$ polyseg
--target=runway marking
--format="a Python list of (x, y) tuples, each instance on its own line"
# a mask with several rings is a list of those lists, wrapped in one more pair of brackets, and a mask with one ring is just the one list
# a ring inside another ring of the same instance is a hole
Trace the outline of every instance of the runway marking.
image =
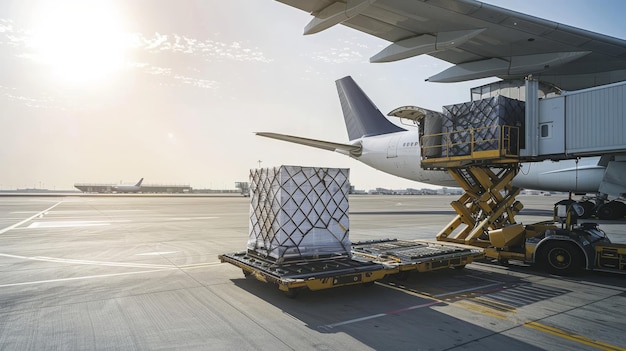
[(176, 269), (178, 269), (174, 267), (169, 268), (143, 271), (130, 272), (95, 275), (79, 277), (65, 278), (45, 280), (27, 282), (17, 283), (1, 284), (0, 288), (39, 284), (60, 282), (87, 279), (107, 278), (110, 277), (128, 275), (140, 274), (158, 272), (166, 271)]
[(31, 229), (38, 228), (55, 228), (78, 227), (104, 226), (112, 224), (110, 222), (98, 221), (49, 221), (45, 222), (34, 222), (30, 224), (27, 228)]
[[(377, 285), (422, 298), (432, 300), (431, 302), (390, 311), (354, 319), (321, 326), (319, 328), (324, 330), (334, 328), (340, 326), (356, 323), (364, 321), (383, 317), (391, 315), (416, 309), (428, 307), (440, 304), (445, 304), (447, 302), (439, 298), (447, 296), (466, 292), (479, 290), (501, 284), (493, 284), (467, 289), (465, 289), (454, 292), (437, 295), (428, 295), (409, 289), (381, 282), (376, 282)], [(463, 307), (467, 309), (482, 313), (489, 316), (495, 317), (499, 319), (506, 319), (506, 317), (500, 314), (495, 313), (473, 305), (470, 306), (461, 304), (459, 307)], [(452, 299), (451, 302), (459, 302), (463, 299), (458, 298), (456, 299)]]
[(225, 264), (219, 261), (215, 261), (217, 262), (213, 262), (201, 263), (191, 264), (180, 266), (178, 266), (178, 268), (183, 269), (192, 269), (205, 267), (212, 266), (220, 265)]
[(321, 329), (331, 329), (336, 327), (355, 323), (387, 316), (397, 314), (399, 313), (417, 309), (422, 308), (433, 306), (442, 303), (439, 301), (432, 301), (430, 302), (399, 309), (377, 314), (372, 315), (354, 319), (344, 321), (336, 323), (324, 325), (319, 327)]
[(64, 202), (62, 201), (61, 201), (44, 210), (39, 212), (32, 216), (24, 220), (13, 225), (0, 230), (0, 235), (5, 233), (29, 221), (38, 216), (42, 216), (43, 218), (43, 215), (48, 214), (46, 213), (60, 204)]
[(151, 252), (147, 253), (135, 254), (138, 256), (153, 256), (164, 255), (176, 253), (179, 251), (163, 251), (161, 252)]
[(75, 259), (65, 259), (39, 256), (31, 257), (17, 255), (5, 254), (0, 253), (0, 257), (16, 258), (19, 259), (37, 261), (50, 262), (72, 264), (88, 265), (105, 266), (118, 267), (141, 268), (177, 268), (176, 266), (170, 265), (145, 264), (137, 263), (110, 262), (102, 261), (79, 260)]
[(575, 334), (536, 322), (529, 322), (524, 324), (526, 327), (550, 334), (566, 339), (580, 343), (589, 346), (597, 348), (601, 350), (610, 351), (626, 351), (626, 348), (624, 348), (599, 341), (583, 336)]
[(211, 219), (216, 219), (220, 217), (209, 216), (206, 216), (202, 217), (173, 217), (166, 220), (179, 221), (188, 221), (192, 220)]
[(386, 312), (363, 317), (340, 322), (325, 325), (318, 327), (324, 330), (331, 329), (336, 327), (360, 322), (364, 321), (383, 317), (399, 313), (417, 309), (422, 308), (428, 307), (444, 303), (442, 300), (410, 290), (405, 289), (381, 282), (376, 282), (376, 284), (387, 288), (399, 291), (404, 293), (422, 298), (431, 300), (432, 301), (423, 304), (411, 306)]
[(446, 297), (451, 295), (455, 295), (463, 293), (468, 292), (485, 289), (486, 288), (490, 288), (496, 286), (500, 286), (503, 284), (498, 282), (499, 283), (495, 283), (481, 286), (477, 287), (459, 290), (452, 292), (441, 294), (434, 295), (435, 297), (440, 298)]
[(88, 265), (105, 266), (116, 267), (139, 268), (171, 269), (191, 269), (222, 264), (220, 261), (199, 263), (183, 265), (179, 266), (174, 264), (168, 265), (134, 263), (98, 261), (56, 258), (39, 256), (29, 257), (25, 256), (0, 253), (0, 257), (4, 257), (36, 261), (61, 263), (72, 264)]
[(499, 319), (504, 320), (508, 319), (506, 315), (498, 312), (494, 309), (482, 305), (475, 302), (471, 300), (458, 300), (453, 303), (454, 306), (459, 307), (488, 316)]
[[(529, 322), (522, 325), (530, 328), (589, 346), (608, 351), (626, 351), (626, 348), (624, 348), (599, 341), (583, 336), (575, 334), (536, 322)], [(452, 303), (454, 306), (459, 307), (498, 319), (507, 319), (507, 316), (491, 306), (483, 306), (472, 299), (467, 300), (460, 298), (456, 298), (446, 301)], [(413, 295), (426, 298), (437, 299), (424, 305), (414, 306), (415, 308), (432, 306), (444, 302), (438, 298), (464, 292), (479, 290), (503, 284), (501, 283), (495, 284), (490, 284), (476, 288), (460, 290), (456, 292), (442, 294), (431, 296), (425, 295), (415, 291), (409, 290), (379, 282), (375, 284)], [(386, 312), (381, 314), (373, 315), (347, 321), (326, 325), (319, 328), (324, 329), (331, 329), (338, 326), (386, 316)], [(404, 310), (415, 309), (411, 308), (396, 310), (400, 312)], [(496, 282), (493, 280), (482, 278), (483, 280)], [(515, 309), (506, 312), (516, 313)]]

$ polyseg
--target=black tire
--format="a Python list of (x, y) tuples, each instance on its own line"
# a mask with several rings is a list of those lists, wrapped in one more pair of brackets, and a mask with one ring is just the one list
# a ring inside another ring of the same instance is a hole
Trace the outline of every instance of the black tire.
[(410, 272), (408, 271), (401, 271), (401, 272), (394, 274), (395, 275), (391, 276), (399, 281), (406, 281), (408, 280), (410, 276)]
[(299, 295), (302, 289), (303, 288), (288, 288), (284, 293), (286, 297), (294, 299), (295, 298)]
[(620, 201), (616, 201), (614, 202), (617, 206), (617, 219), (623, 219), (625, 216), (626, 218), (626, 203)]
[(583, 219), (587, 219), (591, 217), (592, 216), (594, 212), (595, 204), (591, 201), (586, 200), (588, 201), (582, 201), (578, 203), (583, 207), (584, 211), (584, 212), (579, 218)]
[(580, 273), (584, 267), (584, 258), (582, 253), (576, 245), (572, 243), (561, 241), (549, 241), (541, 248), (540, 257), (538, 258), (541, 268), (552, 274), (559, 275), (575, 275)]
[(623, 218), (624, 214), (623, 206), (621, 203), (612, 201), (602, 205), (597, 209), (596, 213), (599, 219), (606, 220), (613, 220)]
[(576, 202), (576, 201), (569, 199), (565, 199), (558, 201), (555, 205), (555, 206), (560, 205), (564, 205), (568, 206)]

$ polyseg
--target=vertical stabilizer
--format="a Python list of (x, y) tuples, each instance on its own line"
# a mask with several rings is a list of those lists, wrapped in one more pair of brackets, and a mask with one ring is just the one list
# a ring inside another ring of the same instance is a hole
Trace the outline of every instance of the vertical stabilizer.
[(396, 132), (405, 131), (404, 129), (394, 124), (387, 119), (359, 87), (349, 75), (336, 81), (337, 88), (350, 141), (366, 136), (378, 135)]
[(144, 178), (141, 178), (135, 186), (141, 186), (142, 182)]

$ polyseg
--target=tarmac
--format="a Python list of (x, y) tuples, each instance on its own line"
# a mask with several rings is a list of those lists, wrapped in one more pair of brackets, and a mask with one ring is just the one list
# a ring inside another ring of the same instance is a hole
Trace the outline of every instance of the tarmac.
[[(553, 350), (626, 350), (626, 275), (591, 272), (575, 277), (554, 277), (522, 264), (503, 266), (488, 262), (471, 263), (463, 270), (447, 270), (412, 274), (407, 281), (385, 280), (368, 287), (354, 286), (302, 293), (295, 299), (288, 298), (271, 284), (244, 278), (241, 269), (218, 261), (218, 254), (246, 250), (250, 199), (241, 197), (163, 197), (159, 196), (0, 196), (0, 350), (150, 350), (154, 349), (213, 350)], [(352, 241), (387, 238), (410, 239), (431, 239), (455, 216), (449, 204), (455, 196), (350, 196), (350, 236)], [(516, 220), (526, 224), (550, 219), (556, 197), (519, 196), (525, 207)], [(600, 222), (600, 226), (614, 242), (626, 243), (626, 221)]]

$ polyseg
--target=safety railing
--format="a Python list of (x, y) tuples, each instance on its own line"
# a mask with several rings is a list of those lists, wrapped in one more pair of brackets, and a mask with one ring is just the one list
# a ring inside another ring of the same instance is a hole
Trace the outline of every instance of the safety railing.
[(474, 128), (422, 136), (420, 144), (422, 151), (422, 161), (471, 160), (480, 160), (504, 158), (518, 158), (520, 147), (520, 128), (515, 126), (501, 125), (499, 126), (494, 126)]

